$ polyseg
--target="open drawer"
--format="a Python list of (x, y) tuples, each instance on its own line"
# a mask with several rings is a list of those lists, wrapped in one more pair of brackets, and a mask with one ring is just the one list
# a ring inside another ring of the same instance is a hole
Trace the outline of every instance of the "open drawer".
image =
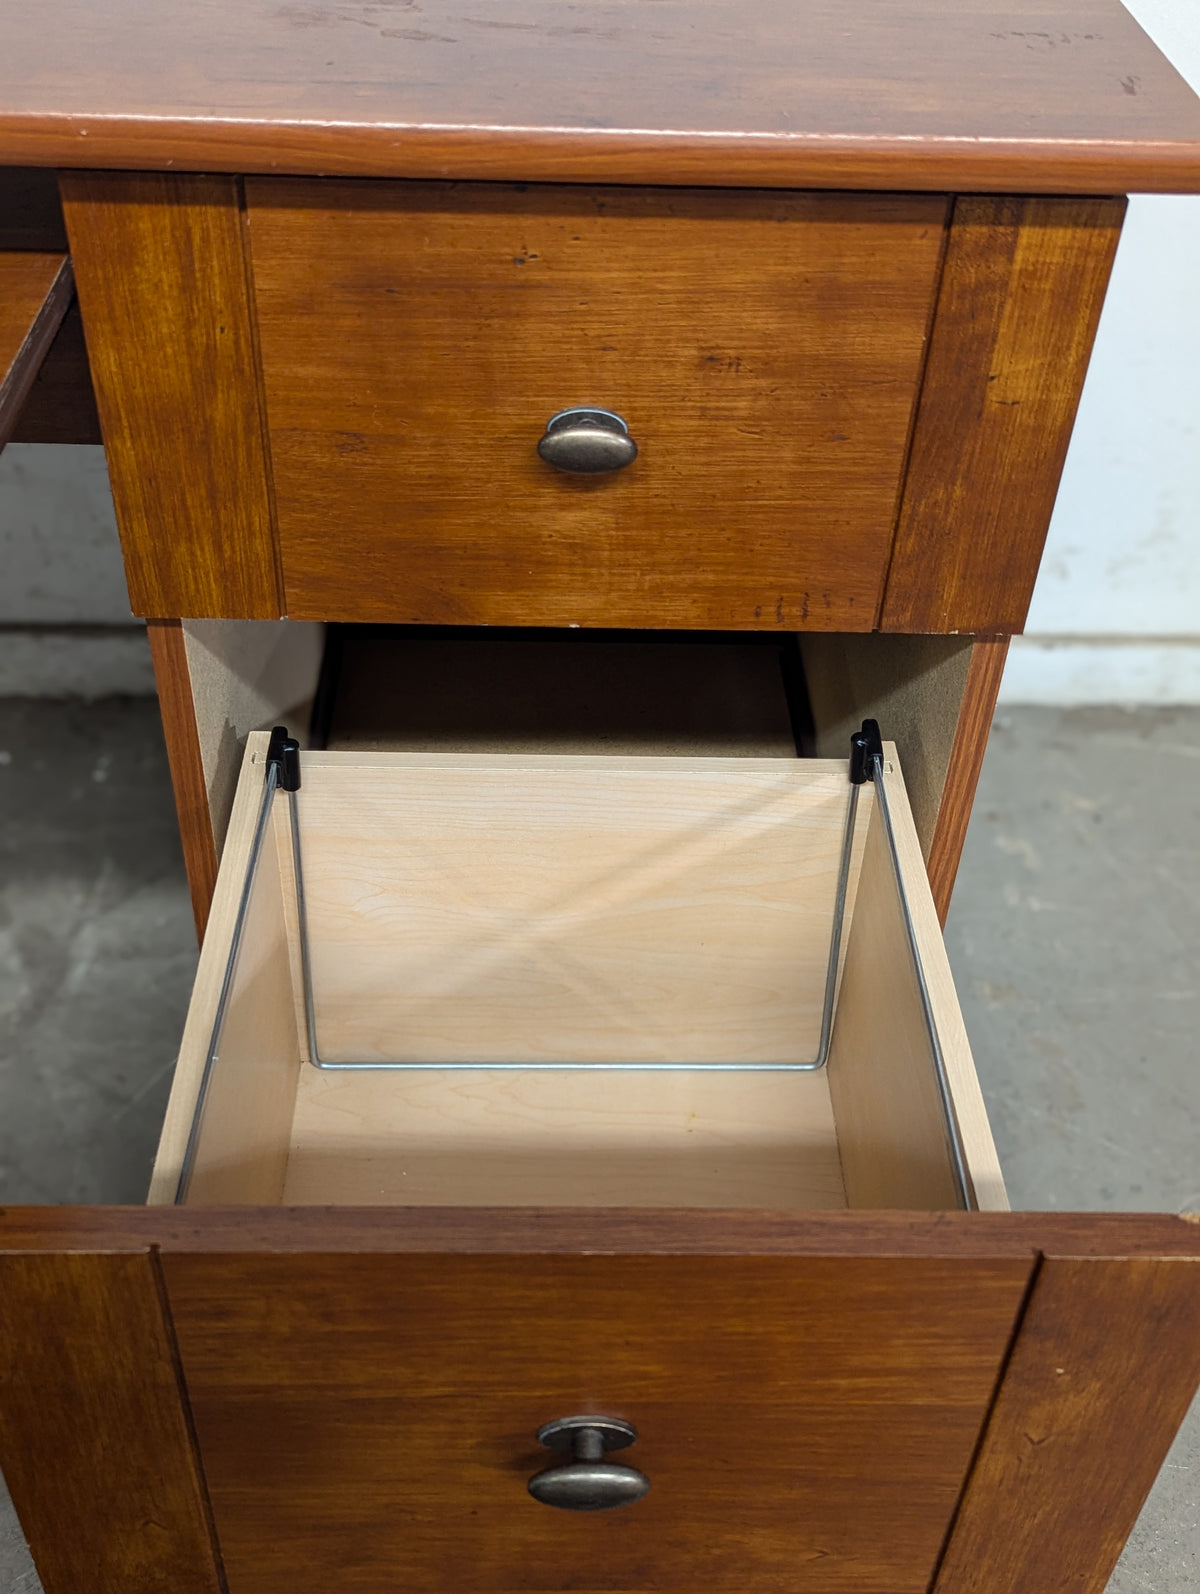
[[(301, 954), (291, 796), (269, 789), (268, 737), (254, 734), (246, 752), (149, 1208), (0, 1213), (0, 1457), (24, 1523), (52, 1571), (64, 1492), (98, 1506), (70, 1538), (71, 1563), (47, 1594), (91, 1587), (85, 1554), (117, 1589), (136, 1554), (143, 1587), (278, 1594), (312, 1586), (428, 1594), (1009, 1594), (1018, 1589), (1102, 1587), (1194, 1388), (1199, 1361), (1200, 1229), (1179, 1219), (946, 1210), (1005, 1203), (894, 749), (886, 746), (849, 824), (848, 765), (838, 760), (361, 750), (303, 753), (295, 802), (310, 969)], [(589, 1431), (637, 1437), (614, 1457), (650, 1483), (644, 1497), (615, 1510), (550, 1510), (529, 1485), (569, 1460), (541, 1443), (583, 1417)], [(817, 1058), (842, 855), (849, 855), (826, 1068), (796, 1068)], [(314, 1067), (306, 983), (319, 1060), (411, 1066)]]
[(152, 1202), (473, 1206), (994, 1209), (1007, 1204), (894, 747), (872, 761), (876, 779), (853, 785), (845, 760), (340, 752), (303, 753), (300, 790), (281, 791), (265, 732), (249, 739), (153, 1185)]

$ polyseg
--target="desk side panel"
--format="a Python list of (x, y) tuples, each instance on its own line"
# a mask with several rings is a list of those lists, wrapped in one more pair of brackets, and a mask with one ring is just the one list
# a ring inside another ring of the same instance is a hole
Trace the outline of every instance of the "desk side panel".
[(880, 627), (891, 632), (971, 632), (1009, 636), (1023, 627), (1046, 536), (1125, 210), (1125, 198), (1013, 197), (968, 194), (955, 204)]
[(50, 1251), (0, 1255), (0, 1462), (46, 1594), (223, 1594), (224, 1587), (174, 1342), (152, 1251), (122, 1253)]
[(256, 353), (244, 259), (238, 179), (218, 175), (64, 173), (62, 194), (133, 610), (148, 617), (278, 618), (283, 611), (275, 555), (268, 462), (260, 418)]
[(1021, 1594), (1027, 1590), (1071, 1590), (1075, 1594), (1102, 1594), (1200, 1379), (1200, 1257), (1046, 1256), (1042, 1262), (934, 1587), (934, 1594)]

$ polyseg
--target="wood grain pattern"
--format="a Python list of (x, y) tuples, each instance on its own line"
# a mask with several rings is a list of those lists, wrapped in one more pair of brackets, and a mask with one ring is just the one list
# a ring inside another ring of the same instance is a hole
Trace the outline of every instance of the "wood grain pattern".
[[(944, 1111), (897, 885), (879, 808), (873, 806), (846, 953), (828, 1070), (848, 1205), (867, 1208), (952, 1209), (964, 1203), (954, 1176)], [(897, 770), (895, 747), (886, 743), (885, 783), (911, 919), (943, 1055), (970, 1188), (966, 1200), (984, 1211), (1007, 1208), (1007, 1197), (944, 946), (926, 882), (918, 839)]]
[(133, 610), (142, 615), (167, 618), (213, 615), (269, 619), (282, 614), (274, 556), (266, 458), (261, 429), (236, 182), (219, 176), (67, 174), (61, 178), (65, 216), (82, 284), (80, 297)]
[(283, 1201), (289, 1205), (351, 1204), (542, 1206), (551, 1201), (578, 1207), (836, 1209), (846, 1206), (838, 1141), (826, 1074), (656, 1070), (627, 1073), (493, 1071), (332, 1074), (300, 1069)]
[[(277, 865), (272, 868), (269, 853), (253, 887), (237, 972), (241, 1001), (231, 1003), (202, 1120), (206, 1132), (199, 1144), (189, 1191), (196, 1201), (275, 1202), (281, 1197), (287, 1156), (288, 1132), (300, 1058)], [(151, 1181), (149, 1201), (159, 1203), (177, 1200), (192, 1123), (198, 1107), (208, 1053), (247, 870), (261, 796), (267, 734), (252, 734), (246, 753), (247, 777), (239, 785), (221, 862)]]
[[(294, 618), (439, 623), (871, 630), (878, 610), (947, 211), (943, 198), (423, 184), (311, 183), (251, 179), (246, 191), (288, 613)], [(553, 413), (577, 403), (602, 403), (626, 418), (642, 452), (632, 466), (610, 477), (570, 477), (540, 460), (535, 447)]]
[[(613, 1257), (500, 1258), (210, 1257), (165, 1256), (165, 1273), (231, 1587), (252, 1594), (292, 1594), (297, 1585), (483, 1591), (578, 1589), (854, 1594), (921, 1594), (927, 1586), (1026, 1287), (1032, 1261)], [(545, 1461), (533, 1438), (541, 1422), (584, 1409), (626, 1417), (640, 1429), (632, 1458), (653, 1480), (647, 1499), (617, 1515), (570, 1516), (532, 1503), (524, 1482)]]
[(930, 886), (940, 922), (945, 924), (994, 714), (1009, 645), (1008, 637), (977, 639), (973, 646), (936, 823), (927, 859)]
[(0, 138), (9, 159), (39, 164), (425, 177), (1035, 192), (1187, 191), (1200, 187), (1200, 105), (1117, 0), (957, 0), (951, 7), (904, 0), (764, 0), (660, 0), (652, 7), (616, 0), (600, 13), (565, 17), (556, 0), (497, 0), (478, 16), (446, 0), (426, 0), (415, 20), (369, 4), (282, 6), (270, 0), (212, 0), (202, 8), (176, 0), (161, 7), (149, 33), (138, 0), (113, 0), (100, 11), (88, 0), (48, 0), (8, 18), (0, 77)]
[(956, 200), (881, 621), (884, 631), (941, 631), (1012, 634), (1023, 628), (1125, 208), (1125, 199), (1003, 198), (971, 196)]
[(1050, 1257), (1043, 1262), (935, 1586), (935, 1594), (1022, 1594), (1026, 1590), (1070, 1589), (1073, 1594), (1101, 1594), (1200, 1379), (1200, 1260)]
[(355, 1208), (282, 1208), (68, 1207), (0, 1207), (0, 1249), (15, 1252), (61, 1249), (84, 1252), (157, 1246), (168, 1252), (242, 1254), (263, 1250), (289, 1255), (317, 1250), (367, 1254), (534, 1255), (602, 1252), (613, 1255), (856, 1256), (1030, 1257), (1040, 1250), (1060, 1255), (1200, 1258), (1200, 1223), (1169, 1215), (1138, 1213), (1004, 1213), (794, 1212), (607, 1209)]
[[(327, 1056), (508, 1057), (514, 1044), (534, 1060), (667, 1055), (680, 1062), (779, 1045), (815, 1054), (835, 867), (845, 808), (844, 768), (789, 760), (640, 759), (313, 753), (305, 756), (302, 817), (318, 1023)], [(256, 880), (188, 1199), (232, 1201), (572, 1204), (835, 1206), (844, 1203), (835, 1129), (824, 1076), (718, 1073), (321, 1074), (304, 1066), (303, 1019), (278, 891), (291, 907), (289, 837), (281, 807)], [(266, 736), (250, 735), (152, 1186), (152, 1201), (175, 1200), (257, 817)], [(471, 837), (492, 838), (482, 855)]]
[(74, 293), (71, 263), (62, 253), (20, 252), (0, 252), (0, 451), (8, 442), (45, 356), (58, 331)]
[(806, 1061), (817, 1048), (833, 898), (847, 799), (846, 766), (811, 760), (591, 757), (566, 755), (326, 754), (307, 754), (298, 802), (319, 1039), (325, 1058), (446, 1063), (785, 1063)]
[(99, 445), (102, 439), (79, 306), (77, 299), (71, 303), (38, 371), (15, 425), (11, 441), (22, 443)]
[(213, 833), (187, 658), (179, 620), (150, 620), (147, 628), (189, 888), (198, 938), (203, 940), (217, 875), (218, 856)]
[(224, 1583), (210, 1526), (203, 1482), (189, 1431), (186, 1399), (176, 1363), (171, 1330), (160, 1297), (152, 1255), (59, 1254), (0, 1254), (0, 1462), (46, 1594), (223, 1594)]
[[(846, 792), (844, 763), (793, 760), (313, 752), (306, 755), (299, 807), (317, 1030), (326, 1059), (439, 1063), (789, 1062), (815, 1056)], [(888, 854), (877, 826), (860, 887), (856, 860), (849, 891), (850, 936), (828, 1081), (825, 1074), (510, 1072), (319, 1073), (306, 1066), (287, 808), (278, 804), (250, 900), (248, 925), (203, 1118), (190, 1201), (385, 1202), (442, 1205), (838, 1206), (844, 1201), (842, 1169), (855, 1204), (915, 1209), (957, 1206), (926, 1032)], [(155, 1173), (152, 1200), (173, 1200), (198, 1098), (230, 940), (257, 822), (266, 736), (250, 737)], [(1003, 1186), (901, 780), (889, 765), (897, 842), (977, 1203), (1004, 1206)], [(871, 821), (873, 787), (860, 806), (860, 835)]]

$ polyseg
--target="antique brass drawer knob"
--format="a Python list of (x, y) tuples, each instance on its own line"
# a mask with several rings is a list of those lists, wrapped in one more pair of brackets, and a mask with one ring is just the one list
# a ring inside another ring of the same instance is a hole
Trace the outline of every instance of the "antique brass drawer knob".
[(543, 1426), (536, 1434), (539, 1442), (551, 1449), (571, 1453), (570, 1462), (543, 1470), (528, 1481), (529, 1492), (542, 1503), (569, 1510), (592, 1511), (611, 1509), (638, 1500), (646, 1494), (651, 1483), (638, 1469), (602, 1460), (604, 1453), (634, 1444), (638, 1434), (633, 1426), (617, 1419), (583, 1416), (561, 1419)]
[(637, 457), (638, 449), (623, 418), (611, 411), (590, 407), (573, 407), (559, 412), (550, 418), (537, 448), (541, 457), (557, 469), (574, 474), (612, 473), (627, 466)]

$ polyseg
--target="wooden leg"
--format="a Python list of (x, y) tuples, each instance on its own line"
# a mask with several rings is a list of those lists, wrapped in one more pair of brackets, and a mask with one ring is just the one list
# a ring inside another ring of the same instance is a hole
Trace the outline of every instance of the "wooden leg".
[(935, 1581), (933, 1594), (1036, 1594), (1070, 1590), (1074, 1594), (1101, 1594), (1200, 1378), (1200, 1264), (1195, 1259), (1068, 1257), (1043, 1259)]
[(167, 750), (198, 937), (202, 939), (215, 886), (218, 863), (182, 625), (179, 620), (149, 620), (148, 629)]
[(0, 1460), (46, 1594), (221, 1594), (224, 1584), (156, 1255), (149, 1250), (127, 1254), (9, 1254), (0, 1256)]
[(994, 712), (1009, 644), (1008, 637), (975, 640), (927, 863), (930, 882), (940, 921), (945, 923)]

